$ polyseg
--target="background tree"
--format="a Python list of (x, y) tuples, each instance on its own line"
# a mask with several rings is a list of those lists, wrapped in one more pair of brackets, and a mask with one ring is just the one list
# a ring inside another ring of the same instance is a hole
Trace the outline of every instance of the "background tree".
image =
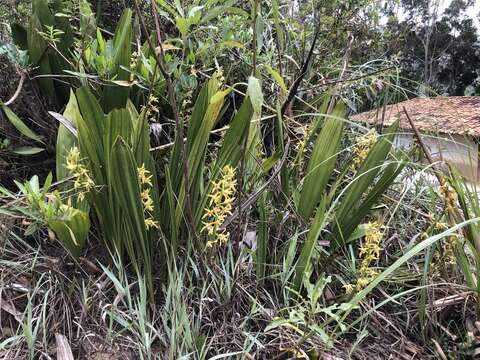
[[(389, 39), (387, 42), (389, 57), (398, 57), (403, 77), (410, 80), (403, 82), (405, 88), (415, 93), (426, 95), (432, 95), (436, 93), (448, 96), (478, 94), (478, 83), (480, 63), (480, 49), (477, 30), (467, 12), (468, 8), (473, 5), (473, 1), (453, 0), (441, 15), (438, 2), (429, 0), (404, 0), (397, 11), (405, 16), (403, 21), (394, 16), (390, 16), (386, 28)], [(393, 15), (392, 8), (386, 14)]]

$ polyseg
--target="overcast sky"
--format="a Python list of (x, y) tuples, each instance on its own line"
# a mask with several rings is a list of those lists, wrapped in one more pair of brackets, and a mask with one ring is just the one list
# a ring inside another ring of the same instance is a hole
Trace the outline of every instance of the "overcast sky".
[[(477, 29), (477, 31), (480, 31), (480, 22), (478, 16), (478, 15), (480, 11), (480, 0), (475, 0), (475, 5), (472, 6), (468, 8), (467, 13), (472, 19)], [(439, 13), (442, 14), (445, 9), (450, 5), (451, 1), (452, 0), (440, 0), (440, 4)], [(398, 15), (401, 20), (403, 17), (403, 12), (401, 7), (399, 7), (398, 10), (397, 17)], [(386, 18), (385, 21), (386, 23)]]
[[(478, 17), (478, 15), (480, 11), (480, 0), (475, 0), (475, 5), (474, 5), (467, 10), (468, 15), (473, 19), (474, 23), (477, 28), (477, 30), (480, 30), (480, 23)], [(441, 2), (441, 13), (451, 2), (451, 0), (444, 0), (442, 1)]]

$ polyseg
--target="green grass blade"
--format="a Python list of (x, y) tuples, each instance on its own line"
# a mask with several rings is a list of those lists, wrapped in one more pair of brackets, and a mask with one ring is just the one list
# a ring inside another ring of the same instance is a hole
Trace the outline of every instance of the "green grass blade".
[(307, 239), (303, 245), (299, 258), (297, 262), (295, 270), (294, 288), (298, 293), (302, 284), (304, 273), (307, 268), (310, 264), (311, 258), (315, 249), (318, 238), (325, 225), (326, 215), (327, 198), (328, 197), (324, 196), (318, 207), (313, 221), (309, 231), (307, 235)]

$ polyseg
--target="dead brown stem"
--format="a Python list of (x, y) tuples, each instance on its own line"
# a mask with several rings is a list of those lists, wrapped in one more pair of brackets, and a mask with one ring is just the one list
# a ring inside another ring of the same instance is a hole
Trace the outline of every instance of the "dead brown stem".
[(24, 82), (26, 77), (26, 73), (22, 71), (21, 74), (20, 80), (16, 90), (12, 97), (7, 101), (3, 104), (7, 106), (11, 105), (15, 100), (16, 100), (20, 93), (23, 87)]

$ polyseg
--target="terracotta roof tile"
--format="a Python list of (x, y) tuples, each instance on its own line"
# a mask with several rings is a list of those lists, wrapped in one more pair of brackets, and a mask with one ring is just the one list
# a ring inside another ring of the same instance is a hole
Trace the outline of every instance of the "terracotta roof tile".
[[(400, 128), (411, 130), (411, 128), (403, 111), (404, 106), (415, 124), (420, 130), (451, 134), (470, 135), (480, 137), (480, 96), (455, 96), (451, 97), (415, 98), (395, 104), (386, 106), (384, 125), (388, 126), (400, 119)], [(379, 124), (382, 118), (383, 108), (379, 108), (374, 110), (351, 116), (351, 120), (359, 122), (365, 122), (371, 124)]]

